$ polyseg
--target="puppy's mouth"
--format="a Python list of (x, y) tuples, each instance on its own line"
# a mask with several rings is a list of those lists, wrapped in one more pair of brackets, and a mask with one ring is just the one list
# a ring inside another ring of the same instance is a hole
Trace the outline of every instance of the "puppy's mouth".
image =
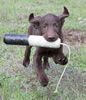
[(49, 42), (54, 42), (59, 38), (45, 38), (44, 36), (45, 40), (47, 40)]

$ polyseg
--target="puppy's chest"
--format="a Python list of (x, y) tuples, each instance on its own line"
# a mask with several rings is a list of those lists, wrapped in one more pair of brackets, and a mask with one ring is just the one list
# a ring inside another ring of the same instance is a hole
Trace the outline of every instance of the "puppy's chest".
[(47, 56), (52, 57), (50, 56), (56, 55), (57, 51), (56, 49), (44, 49), (46, 50), (42, 50), (41, 53), (42, 56)]

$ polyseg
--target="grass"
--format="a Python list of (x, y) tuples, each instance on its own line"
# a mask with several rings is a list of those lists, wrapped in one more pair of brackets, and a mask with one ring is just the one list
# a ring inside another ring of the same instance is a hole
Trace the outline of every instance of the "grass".
[[(86, 50), (86, 46), (82, 46), (78, 49), (74, 49), (74, 51), (72, 51), (70, 66), (67, 70), (62, 80), (57, 94), (52, 93), (55, 89), (56, 84), (58, 80), (63, 69), (63, 66), (58, 66), (52, 63), (51, 59), (50, 61), (51, 65), (51, 70), (45, 72), (48, 74), (50, 81), (49, 85), (45, 88), (42, 88), (39, 83), (35, 72), (33, 64), (30, 64), (30, 67), (26, 69), (22, 66), (22, 64), (24, 53), (25, 47), (20, 46), (9, 46), (4, 44), (3, 41), (3, 35), (6, 33), (12, 33), (23, 34), (26, 32), (29, 25), (28, 18), (29, 14), (33, 12), (36, 16), (40, 15), (42, 16), (48, 13), (58, 14), (62, 13), (64, 5), (67, 6), (70, 12), (70, 17), (66, 19), (66, 21), (64, 25), (64, 28), (68, 29), (69, 28), (74, 29), (78, 29), (86, 32), (86, 0), (60, 0), (61, 1), (55, 0), (0, 0), (0, 100), (86, 100), (86, 73), (86, 55), (85, 57)], [(34, 50), (33, 50), (31, 55), (32, 55)], [(32, 60), (32, 56), (31, 57), (31, 62)]]
[(72, 52), (72, 58), (71, 56), (72, 59), (70, 60), (73, 60), (75, 66), (79, 66), (77, 67), (80, 72), (86, 71), (86, 63), (85, 58), (86, 60), (84, 53), (85, 55), (86, 50), (86, 46), (84, 46), (78, 49), (74, 49), (76, 50)]

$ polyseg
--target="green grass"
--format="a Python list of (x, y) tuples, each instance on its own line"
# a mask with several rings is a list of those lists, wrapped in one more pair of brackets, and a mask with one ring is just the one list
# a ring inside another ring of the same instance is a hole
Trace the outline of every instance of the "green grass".
[(71, 61), (72, 60), (73, 60), (74, 66), (78, 69), (79, 69), (80, 72), (86, 71), (86, 58), (85, 54), (86, 50), (86, 46), (82, 46), (84, 47), (78, 48), (72, 51)]
[[(85, 57), (86, 51), (86, 46), (81, 46), (80, 48), (72, 50), (70, 65), (67, 70), (62, 80), (57, 94), (52, 93), (55, 89), (58, 80), (63, 69), (63, 66), (58, 66), (52, 63), (51, 59), (50, 61), (51, 65), (52, 66), (50, 70), (45, 72), (48, 74), (50, 81), (49, 85), (45, 88), (42, 88), (39, 83), (35, 72), (33, 64), (30, 64), (29, 68), (25, 69), (22, 65), (25, 47), (21, 46), (9, 46), (4, 44), (3, 41), (3, 35), (6, 33), (13, 33), (22, 34), (26, 33), (29, 26), (28, 18), (29, 14), (33, 12), (36, 16), (42, 16), (46, 14), (47, 13), (52, 13), (58, 15), (62, 13), (64, 5), (68, 8), (70, 13), (70, 17), (66, 19), (64, 26), (64, 28), (69, 29), (78, 29), (86, 32), (86, 0), (59, 0), (0, 0), (0, 100), (86, 100), (86, 55)], [(32, 57), (34, 50), (33, 50), (31, 54), (31, 60), (32, 62)]]

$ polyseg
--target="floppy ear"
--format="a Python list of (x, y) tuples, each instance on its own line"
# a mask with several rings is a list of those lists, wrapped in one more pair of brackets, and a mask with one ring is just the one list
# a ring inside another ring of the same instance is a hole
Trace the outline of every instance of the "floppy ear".
[(63, 14), (62, 14), (58, 16), (60, 20), (62, 20), (67, 17), (69, 16), (69, 12), (67, 8), (65, 6), (64, 9)]
[(29, 22), (31, 22), (34, 18), (34, 14), (32, 12), (29, 16)]
[(29, 22), (32, 23), (36, 23), (34, 24), (39, 23), (40, 23), (41, 17), (40, 16), (34, 17), (34, 14), (32, 12), (29, 17)]

